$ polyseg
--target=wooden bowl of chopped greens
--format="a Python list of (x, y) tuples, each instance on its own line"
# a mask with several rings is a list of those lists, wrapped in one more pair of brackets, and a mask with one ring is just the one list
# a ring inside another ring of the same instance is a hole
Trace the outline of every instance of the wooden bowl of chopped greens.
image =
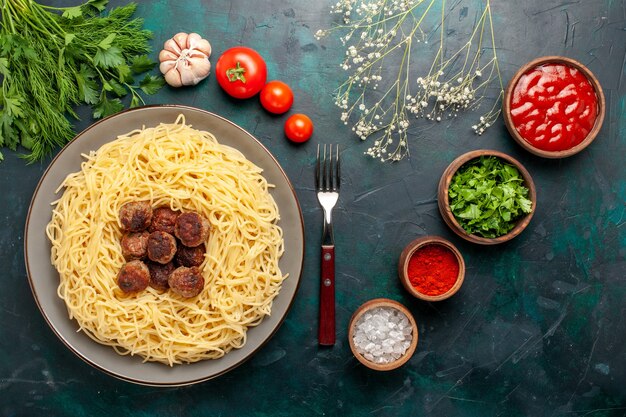
[(459, 156), (445, 170), (439, 183), (438, 194), (438, 204), (440, 212), (445, 222), (457, 235), (473, 243), (488, 245), (503, 243), (520, 234), (528, 225), (535, 211), (536, 205), (536, 192), (534, 183), (528, 171), (513, 157), (495, 150), (475, 150)]

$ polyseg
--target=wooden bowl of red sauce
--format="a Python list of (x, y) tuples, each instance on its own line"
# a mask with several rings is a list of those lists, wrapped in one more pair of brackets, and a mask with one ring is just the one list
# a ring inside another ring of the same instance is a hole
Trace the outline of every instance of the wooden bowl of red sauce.
[(563, 158), (576, 154), (589, 145), (596, 137), (601, 128), (606, 111), (604, 94), (597, 79), (589, 69), (579, 62), (562, 56), (546, 56), (532, 60), (520, 68), (508, 84), (503, 101), (503, 113), (506, 126), (513, 137), (523, 148), (536, 155), (547, 158)]
[(463, 258), (458, 249), (450, 242), (443, 238), (436, 236), (425, 236), (414, 240), (405, 247), (400, 256), (398, 266), (398, 273), (401, 283), (407, 291), (417, 298), (427, 301), (440, 301), (448, 298), (455, 294), (461, 287), (465, 277), (465, 266)]

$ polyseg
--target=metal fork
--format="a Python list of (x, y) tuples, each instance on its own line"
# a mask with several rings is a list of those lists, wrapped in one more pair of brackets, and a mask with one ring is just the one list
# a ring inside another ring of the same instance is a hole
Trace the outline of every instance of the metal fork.
[(319, 322), (318, 341), (320, 345), (335, 345), (335, 249), (332, 222), (332, 210), (338, 201), (340, 184), (339, 146), (335, 144), (335, 151), (333, 155), (333, 145), (328, 145), (324, 144), (322, 155), (319, 144), (317, 150), (316, 179), (317, 198), (324, 211), (323, 233), (321, 251), (320, 302)]

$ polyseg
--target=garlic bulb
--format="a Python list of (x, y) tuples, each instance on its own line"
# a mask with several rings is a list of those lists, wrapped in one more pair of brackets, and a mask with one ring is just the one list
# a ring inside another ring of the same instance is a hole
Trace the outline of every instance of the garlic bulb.
[(198, 83), (209, 75), (211, 65), (209, 59), (211, 52), (211, 46), (209, 42), (196, 33), (178, 33), (172, 38), (168, 40), (164, 43), (164, 49), (159, 53), (160, 70), (168, 84), (174, 87), (193, 85)]

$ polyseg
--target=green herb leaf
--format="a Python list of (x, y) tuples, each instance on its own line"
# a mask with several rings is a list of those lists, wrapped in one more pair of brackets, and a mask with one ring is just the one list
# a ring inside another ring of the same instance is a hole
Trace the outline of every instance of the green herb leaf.
[(100, 48), (104, 50), (111, 48), (113, 40), (114, 40), (116, 36), (115, 32), (108, 35), (108, 36), (98, 43), (98, 48)]
[(10, 116), (19, 118), (24, 117), (24, 113), (22, 109), (23, 100), (19, 97), (10, 97), (4, 96), (4, 108), (8, 115)]
[(466, 210), (458, 214), (458, 217), (466, 219), (476, 219), (480, 217), (481, 215), (481, 211), (478, 206), (479, 205), (473, 204), (471, 204)]
[(164, 78), (151, 75), (146, 75), (146, 77), (141, 81), (139, 86), (144, 93), (151, 95), (156, 93), (164, 84)]
[(66, 47), (68, 45), (75, 39), (76, 35), (72, 33), (66, 33), (64, 38), (65, 44)]
[(76, 80), (79, 91), (79, 95), (81, 100), (88, 104), (93, 104), (97, 103), (99, 99), (98, 94), (98, 84), (92, 79), (97, 75), (93, 71), (84, 64), (83, 64), (80, 69), (76, 74)]
[(35, 50), (29, 45), (28, 41), (24, 40), (23, 38), (19, 38), (17, 42), (13, 44), (13, 53), (12, 58), (19, 60), (24, 59), (33, 60), (37, 59), (37, 54)]
[(102, 94), (100, 100), (97, 105), (93, 109), (93, 117), (97, 119), (109, 116), (123, 110), (124, 106), (119, 98), (111, 99), (107, 99), (106, 94)]
[(31, 150), (35, 144), (35, 138), (28, 134), (24, 131), (22, 131), (20, 144), (26, 149)]
[(116, 96), (121, 97), (125, 96), (128, 92), (126, 88), (116, 80), (115, 79), (111, 79), (107, 81), (111, 88), (111, 90)]
[(9, 64), (7, 58), (0, 58), (0, 74), (1, 74), (6, 77), (10, 77), (10, 72), (8, 66)]
[(532, 201), (524, 197), (520, 197), (518, 200), (521, 209), (524, 213), (528, 213), (532, 212)]
[(89, 0), (86, 4), (86, 5), (91, 6), (95, 8), (99, 11), (103, 11), (108, 3), (108, 0)]
[(112, 46), (107, 49), (98, 48), (98, 49), (94, 57), (94, 64), (97, 66), (105, 69), (115, 67), (124, 63), (124, 59), (120, 50), (116, 46)]
[(0, 54), (4, 57), (9, 56), (13, 48), (13, 36), (9, 34), (3, 34), (0, 38)]
[(19, 142), (19, 138), (17, 132), (13, 127), (13, 117), (9, 115), (7, 111), (2, 111), (0, 114), (0, 140), (4, 146), (10, 147), (8, 149), (15, 150)]
[(156, 66), (156, 62), (152, 61), (147, 55), (137, 55), (132, 60), (131, 69), (134, 74), (139, 74), (148, 71), (152, 69)]
[(135, 95), (133, 95), (133, 96), (130, 103), (129, 107), (132, 108), (138, 107), (141, 103), (140, 102), (139, 96)]
[(62, 17), (63, 17), (70, 20), (81, 17), (83, 13), (82, 11), (82, 7), (80, 6), (74, 6), (76, 7), (72, 7), (66, 8), (62, 15)]
[(131, 74), (131, 70), (129, 66), (125, 64), (123, 64), (116, 67), (118, 75), (118, 78), (119, 82), (124, 83), (132, 83), (135, 81), (134, 80)]

